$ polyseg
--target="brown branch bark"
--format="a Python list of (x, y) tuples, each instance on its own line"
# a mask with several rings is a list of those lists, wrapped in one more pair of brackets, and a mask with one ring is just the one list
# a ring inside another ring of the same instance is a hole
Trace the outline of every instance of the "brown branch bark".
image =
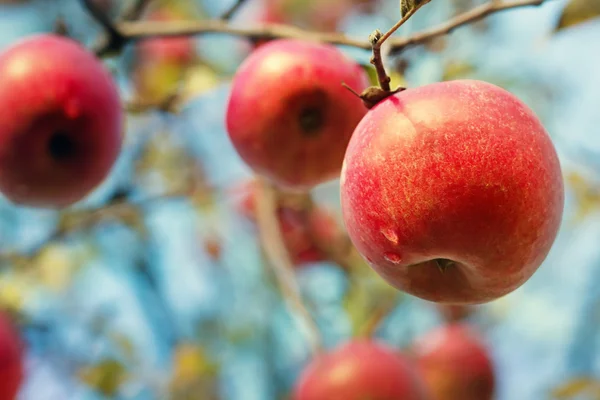
[(231, 19), (237, 12), (245, 2), (247, 0), (236, 0), (234, 4), (226, 11), (222, 14), (221, 19), (226, 21)]
[[(238, 27), (229, 25), (227, 21), (218, 20), (158, 22), (151, 21), (135, 22), (124, 22), (117, 25), (119, 31), (130, 41), (135, 41), (158, 36), (174, 36), (197, 35), (216, 33), (245, 37), (253, 40), (285, 38), (291, 38), (320, 41), (336, 45), (348, 46), (368, 50), (373, 50), (370, 41), (352, 38), (340, 33), (313, 32), (286, 25), (268, 24), (252, 27)], [(398, 53), (412, 46), (423, 44), (434, 38), (450, 33), (457, 28), (477, 21), (491, 14), (517, 8), (531, 6), (538, 6), (548, 0), (490, 0), (489, 2), (457, 16), (433, 28), (421, 31), (409, 36), (386, 39), (392, 53)]]
[(259, 185), (256, 202), (257, 212), (257, 220), (261, 244), (275, 275), (282, 294), (288, 306), (297, 316), (301, 318), (307, 329), (307, 339), (314, 355), (322, 350), (321, 337), (318, 327), (304, 304), (296, 279), (292, 261), (287, 251), (283, 241), (276, 213), (277, 201), (275, 188), (263, 179), (259, 179), (258, 184)]

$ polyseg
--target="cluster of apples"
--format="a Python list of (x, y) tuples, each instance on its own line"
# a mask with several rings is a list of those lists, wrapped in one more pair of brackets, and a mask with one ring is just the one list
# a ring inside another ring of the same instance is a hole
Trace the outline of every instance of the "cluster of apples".
[(549, 135), (531, 109), (506, 90), (483, 81), (461, 80), (436, 83), (399, 92), (386, 98), (367, 111), (360, 99), (342, 86), (342, 82), (358, 91), (366, 90), (368, 83), (365, 71), (334, 46), (309, 41), (286, 39), (269, 42), (253, 52), (239, 68), (234, 78), (228, 104), (226, 120), (230, 139), (242, 159), (256, 172), (289, 191), (305, 191), (339, 176), (344, 224), (353, 243), (369, 264), (392, 285), (417, 297), (440, 303), (473, 304), (492, 301), (516, 289), (531, 277), (546, 257), (556, 237), (562, 216), (564, 196), (563, 181), (558, 157)]
[[(288, 191), (307, 191), (324, 182), (339, 178), (344, 224), (352, 242), (374, 270), (395, 287), (423, 299), (447, 304), (474, 304), (494, 300), (516, 289), (531, 277), (547, 255), (556, 236), (562, 216), (564, 190), (559, 161), (551, 139), (534, 112), (511, 93), (489, 83), (472, 80), (443, 82), (400, 91), (367, 109), (360, 99), (342, 86), (342, 82), (360, 92), (369, 86), (365, 71), (334, 46), (305, 40), (273, 40), (257, 48), (241, 65), (234, 78), (227, 106), (226, 125), (231, 142), (243, 160), (256, 172)], [(81, 200), (105, 179), (121, 150), (124, 116), (118, 90), (109, 72), (93, 54), (70, 38), (45, 33), (22, 40), (0, 54), (0, 191), (12, 202), (25, 206), (63, 208)], [(417, 379), (402, 357), (375, 342), (354, 342), (316, 359), (303, 376), (297, 390), (299, 400), (368, 398), (420, 399), (424, 396)], [(174, 39), (168, 44), (148, 43), (139, 50), (145, 54), (165, 52), (182, 62), (188, 62), (189, 42)], [(425, 378), (441, 383), (450, 372), (439, 372), (434, 352), (427, 351), (418, 362)], [(471, 344), (465, 329), (451, 328), (426, 347), (442, 346), (454, 335)], [(488, 376), (478, 379), (479, 387), (492, 387)], [(451, 398), (471, 399), (465, 395)]]
[(294, 389), (293, 400), (354, 400), (367, 399), (390, 400), (491, 400), (494, 396), (496, 381), (492, 357), (486, 345), (475, 330), (465, 323), (451, 323), (437, 328), (418, 338), (404, 354), (381, 342), (371, 339), (358, 339), (345, 343), (328, 353), (316, 357), (301, 374)]

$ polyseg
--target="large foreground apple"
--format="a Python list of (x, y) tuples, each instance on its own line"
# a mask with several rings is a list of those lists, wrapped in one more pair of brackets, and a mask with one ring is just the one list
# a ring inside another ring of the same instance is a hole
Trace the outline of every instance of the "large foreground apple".
[(413, 346), (413, 354), (432, 400), (492, 400), (495, 389), (495, 381), (494, 366), (489, 352), (485, 344), (474, 330), (467, 325), (461, 324), (451, 324), (439, 328), (418, 339)]
[(404, 356), (392, 349), (378, 342), (367, 340), (357, 340), (343, 345), (332, 352), (316, 357), (302, 373), (294, 391), (293, 400), (426, 400), (423, 383), (418, 375), (414, 366)]
[(380, 102), (365, 117), (357, 127), (349, 144), (341, 177), (341, 197), (344, 222), (353, 242), (372, 267), (393, 286), (429, 301), (467, 304), (491, 301), (516, 289), (531, 277), (546, 257), (556, 237), (563, 211), (564, 191), (560, 165), (553, 143), (539, 120), (528, 107), (508, 91), (488, 83), (474, 80), (460, 80), (433, 84), (400, 92)]
[(230, 139), (242, 159), (257, 172), (283, 187), (295, 190), (304, 190), (339, 176), (346, 147), (354, 130), (366, 111), (361, 101), (342, 86), (342, 82), (361, 90), (368, 86), (368, 78), (363, 69), (334, 46), (308, 41), (282, 39), (269, 42), (261, 46), (251, 54), (239, 68), (234, 78), (227, 108), (226, 123)]
[(122, 108), (118, 90), (109, 73), (98, 59), (79, 44), (71, 39), (49, 34), (28, 37), (16, 43), (0, 55), (0, 191), (11, 201), (22, 205), (53, 208), (65, 207), (82, 199), (105, 179), (118, 156), (121, 148), (123, 123)]

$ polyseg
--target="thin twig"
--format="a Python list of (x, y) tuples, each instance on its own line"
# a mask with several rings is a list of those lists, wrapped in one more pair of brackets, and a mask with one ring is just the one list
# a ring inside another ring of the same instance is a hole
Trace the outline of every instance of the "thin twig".
[[(290, 38), (312, 40), (367, 50), (372, 50), (372, 44), (368, 41), (351, 38), (341, 33), (319, 32), (309, 31), (287, 25), (269, 24), (253, 27), (238, 27), (229, 25), (227, 21), (217, 20), (201, 20), (199, 21), (170, 21), (160, 22), (156, 21), (128, 22), (118, 24), (118, 29), (128, 40), (133, 41), (162, 36), (181, 36), (217, 33), (245, 37), (252, 40)], [(531, 6), (538, 6), (548, 0), (520, 0), (506, 1), (490, 0), (489, 2), (457, 16), (435, 27), (405, 37), (389, 38), (386, 42), (390, 47), (390, 52), (395, 54), (409, 47), (425, 43), (436, 37), (449, 33), (458, 27), (472, 23), (494, 13), (516, 8)]]
[(111, 20), (107, 14), (92, 0), (81, 0), (84, 6), (88, 11), (93, 18), (102, 26), (106, 33), (108, 37), (106, 42), (111, 45), (109, 47), (115, 49), (120, 46), (124, 45), (127, 40)]
[(137, 20), (141, 17), (145, 10), (148, 6), (152, 0), (135, 0), (131, 5), (131, 6), (124, 10), (119, 19), (122, 21), (132, 21)]
[(391, 54), (396, 54), (409, 47), (425, 43), (437, 37), (451, 33), (456, 29), (465, 25), (471, 24), (492, 14), (517, 8), (542, 5), (546, 0), (520, 0), (506, 1), (490, 0), (490, 1), (461, 14), (439, 25), (429, 29), (418, 32), (410, 36), (391, 41)]
[(422, 7), (430, 2), (430, 0), (424, 0), (416, 6), (407, 11), (401, 19), (383, 35), (379, 30), (374, 31), (368, 38), (372, 48), (372, 56), (369, 62), (375, 67), (380, 87), (386, 92), (390, 92), (391, 90), (390, 83), (391, 79), (386, 73), (381, 54), (381, 47), (385, 41), (407, 21)]
[(236, 0), (234, 4), (227, 10), (222, 14), (221, 19), (225, 21), (226, 21), (230, 20), (241, 7), (245, 2), (247, 0)]
[(318, 327), (304, 304), (295, 276), (292, 262), (283, 241), (276, 213), (276, 193), (274, 188), (267, 182), (261, 179), (258, 182), (259, 188), (256, 201), (257, 211), (257, 220), (262, 246), (278, 281), (279, 286), (283, 296), (288, 305), (304, 323), (307, 329), (308, 341), (314, 355), (322, 350), (321, 338)]

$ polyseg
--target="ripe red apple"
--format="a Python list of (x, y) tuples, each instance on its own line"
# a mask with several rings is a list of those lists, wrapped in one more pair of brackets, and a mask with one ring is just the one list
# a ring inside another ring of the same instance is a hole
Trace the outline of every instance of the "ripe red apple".
[(362, 68), (333, 46), (309, 41), (281, 39), (263, 45), (252, 53), (239, 68), (234, 78), (227, 108), (226, 124), (230, 139), (242, 159), (253, 169), (283, 187), (295, 190), (305, 190), (339, 176), (345, 149), (354, 129), (366, 112), (362, 102), (342, 86), (342, 82), (361, 90), (368, 86), (368, 77)]
[(53, 208), (65, 207), (80, 200), (104, 180), (119, 155), (122, 140), (123, 114), (118, 90), (111, 76), (99, 60), (73, 40), (50, 34), (31, 36), (16, 43), (0, 55), (0, 157), (0, 191), (11, 201), (22, 205)]
[(294, 389), (294, 400), (362, 400), (366, 399), (389, 400), (426, 400), (423, 383), (418, 375), (415, 367), (404, 356), (385, 345), (371, 340), (356, 340), (345, 344), (330, 352), (316, 357), (302, 373)]
[(432, 400), (491, 400), (494, 394), (495, 386), (494, 366), (487, 348), (476, 332), (466, 325), (460, 324), (452, 324), (434, 330), (416, 341), (412, 350), (422, 377), (426, 385)]
[(348, 147), (341, 176), (341, 197), (343, 216), (350, 238), (372, 267), (392, 285), (415, 296), (435, 302), (472, 304), (491, 301), (514, 290), (530, 278), (546, 257), (556, 237), (563, 211), (564, 189), (559, 161), (552, 141), (533, 111), (508, 91), (488, 83), (474, 80), (459, 80), (432, 84), (400, 92), (382, 101), (373, 107), (357, 127)]
[(18, 333), (7, 316), (3, 314), (0, 314), (0, 384), (0, 398), (4, 400), (12, 400), (16, 399), (18, 393), (23, 379), (23, 344), (20, 339)]

